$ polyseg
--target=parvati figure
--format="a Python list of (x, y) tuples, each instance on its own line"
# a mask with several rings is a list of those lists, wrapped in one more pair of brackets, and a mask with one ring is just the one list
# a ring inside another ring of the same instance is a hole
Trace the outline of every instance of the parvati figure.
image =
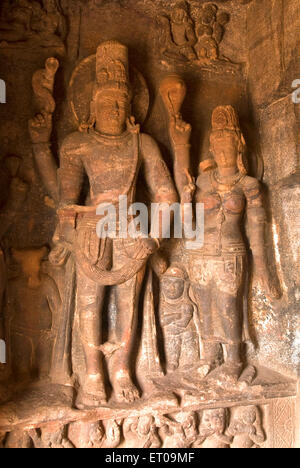
[(266, 220), (261, 187), (259, 181), (247, 175), (246, 165), (244, 160), (245, 142), (240, 129), (237, 114), (232, 106), (222, 106), (215, 109), (212, 116), (212, 130), (210, 138), (211, 149), (217, 168), (200, 175), (197, 181), (196, 202), (204, 204), (205, 213), (204, 234), (204, 246), (196, 250), (189, 250), (189, 263), (190, 277), (197, 302), (200, 308), (202, 324), (203, 354), (204, 363), (211, 370), (217, 366), (222, 344), (225, 363), (219, 370), (218, 376), (222, 373), (235, 379), (239, 378), (243, 369), (242, 350), (244, 320), (243, 311), (243, 301), (247, 276), (247, 249), (244, 234), (245, 215), (248, 221), (248, 236), (257, 275), (267, 294), (276, 296), (275, 288), (273, 288), (267, 263), (264, 234)]

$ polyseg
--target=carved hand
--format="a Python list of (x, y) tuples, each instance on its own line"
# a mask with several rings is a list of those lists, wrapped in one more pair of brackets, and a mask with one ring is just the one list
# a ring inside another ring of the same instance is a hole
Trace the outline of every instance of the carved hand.
[(189, 183), (185, 186), (181, 195), (181, 203), (192, 203), (194, 196), (195, 190), (196, 192), (196, 187), (194, 179), (190, 174), (188, 171), (186, 173), (188, 182)]
[(175, 147), (178, 146), (184, 146), (189, 144), (192, 129), (191, 125), (183, 121), (182, 118), (181, 114), (177, 114), (176, 116), (171, 117), (169, 129), (170, 138), (173, 146)]
[(52, 114), (48, 113), (42, 114), (37, 114), (34, 118), (29, 120), (28, 125), (29, 132), (31, 140), (33, 144), (48, 143), (50, 139), (52, 131)]
[(137, 260), (144, 258), (151, 255), (157, 251), (158, 249), (158, 244), (154, 239), (148, 238), (144, 238), (139, 240), (139, 243), (135, 252), (134, 257)]

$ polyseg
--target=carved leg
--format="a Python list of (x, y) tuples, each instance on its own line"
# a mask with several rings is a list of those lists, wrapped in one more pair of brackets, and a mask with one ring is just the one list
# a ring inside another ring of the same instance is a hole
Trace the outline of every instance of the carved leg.
[(166, 361), (166, 366), (168, 371), (175, 371), (179, 366), (180, 357), (182, 345), (182, 335), (180, 335), (164, 331), (164, 336), (165, 343)]
[(217, 340), (213, 341), (212, 340), (215, 335), (215, 326), (212, 312), (214, 305), (214, 300), (213, 293), (215, 286), (209, 282), (205, 285), (198, 285), (193, 288), (194, 293), (201, 316), (201, 325), (202, 329), (201, 331), (203, 343), (203, 347), (201, 359), (202, 364), (199, 368), (198, 372), (203, 378), (218, 365), (220, 350), (220, 344)]
[(81, 399), (84, 404), (88, 406), (96, 406), (106, 402), (106, 394), (104, 382), (103, 365), (102, 361), (103, 357), (100, 348), (102, 341), (102, 317), (101, 310), (105, 292), (105, 287), (100, 287), (94, 282), (86, 278), (82, 273), (78, 272), (77, 278), (78, 296), (78, 303), (80, 322), (80, 329), (81, 339), (85, 357), (86, 365), (86, 375), (82, 390), (83, 395)]
[(18, 381), (25, 381), (31, 376), (33, 365), (33, 345), (32, 340), (28, 337), (22, 334), (12, 330), (11, 335), (11, 348), (10, 352), (12, 363), (12, 367), (13, 377)]
[(34, 355), (35, 363), (35, 367), (38, 372), (39, 380), (43, 380), (49, 377), (50, 370), (51, 364), (51, 354), (53, 346), (53, 341), (50, 332), (45, 332), (41, 334), (41, 338), (38, 341), (37, 345), (35, 349), (35, 357)]
[(117, 320), (115, 333), (117, 342), (121, 345), (120, 350), (116, 351), (113, 357), (113, 375), (112, 377), (114, 390), (118, 401), (132, 402), (139, 398), (139, 393), (132, 381), (130, 365), (132, 365), (132, 351), (133, 347), (136, 342), (136, 331), (138, 316), (139, 297), (145, 270), (143, 270), (131, 280), (123, 284), (116, 287), (115, 292), (117, 312)]

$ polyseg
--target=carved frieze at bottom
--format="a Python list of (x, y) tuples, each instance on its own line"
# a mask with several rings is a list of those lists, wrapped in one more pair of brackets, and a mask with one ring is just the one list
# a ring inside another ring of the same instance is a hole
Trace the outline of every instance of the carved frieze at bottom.
[(123, 409), (115, 412), (115, 418), (109, 419), (109, 411), (105, 412), (108, 416), (99, 421), (95, 412), (86, 413), (75, 411), (68, 413), (69, 422), (58, 419), (61, 412), (57, 407), (56, 421), (43, 421), (40, 427), (30, 428), (25, 425), (19, 425), (7, 432), (0, 432), (0, 448), (124, 448), (145, 448), (149, 449), (168, 448), (192, 449), (211, 448), (295, 448), (295, 398), (281, 398), (270, 401), (266, 404), (233, 406), (229, 407), (209, 407), (198, 410), (187, 410), (179, 408), (171, 410), (172, 401), (169, 401), (169, 413), (164, 413), (163, 409), (157, 406), (157, 410), (151, 410), (145, 406), (131, 413)]

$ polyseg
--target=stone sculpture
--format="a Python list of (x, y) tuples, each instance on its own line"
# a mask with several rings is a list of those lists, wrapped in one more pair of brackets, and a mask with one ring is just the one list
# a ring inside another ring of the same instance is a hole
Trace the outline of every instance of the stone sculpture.
[(260, 412), (259, 408), (254, 406), (249, 406), (245, 407), (239, 407), (232, 410), (230, 425), (228, 429), (228, 434), (233, 437), (233, 441), (231, 444), (231, 448), (260, 448), (260, 445), (265, 442), (265, 434), (262, 426)]
[[(57, 321), (61, 308), (61, 299), (56, 285), (53, 279), (41, 271), (41, 263), (48, 253), (47, 248), (30, 250), (12, 250), (13, 259), (21, 266), (21, 272), (19, 276), (10, 280), (8, 284), (8, 303), (7, 318), (10, 346), (10, 358), (14, 377), (19, 381), (38, 376), (40, 380), (46, 379), (50, 373), (53, 344), (58, 330)], [(31, 307), (34, 302), (35, 307)]]
[(19, 0), (7, 1), (3, 2), (1, 11), (0, 30), (0, 39), (3, 47), (7, 44), (16, 44), (19, 46), (29, 45), (35, 47), (37, 45), (41, 47), (54, 47), (63, 48), (66, 35), (66, 21), (58, 3), (57, 0), (43, 0), (42, 5), (37, 1)]
[(186, 2), (180, 2), (174, 9), (170, 15), (170, 17), (162, 16), (159, 18), (165, 29), (164, 48), (162, 49), (162, 53), (167, 56), (178, 58), (184, 60), (192, 61), (197, 58), (195, 52), (194, 47), (196, 40), (194, 25), (188, 11), (188, 7)]
[(196, 306), (189, 297), (189, 287), (188, 278), (182, 267), (174, 265), (166, 271), (161, 280), (161, 292), (162, 298), (160, 306), (160, 322), (163, 330), (166, 358), (166, 365), (168, 370), (173, 371), (183, 366), (187, 368), (196, 364), (200, 357), (199, 342), (199, 323), (198, 310)]
[[(265, 225), (266, 219), (261, 187), (257, 180), (247, 176), (245, 156), (245, 141), (240, 129), (237, 114), (231, 106), (223, 106), (215, 109), (212, 116), (212, 130), (210, 138), (211, 150), (214, 157), (216, 169), (201, 173), (196, 184), (195, 203), (204, 203), (205, 215), (205, 242), (203, 247), (195, 250), (189, 249), (187, 253), (189, 258), (189, 275), (198, 306), (201, 314), (203, 347), (202, 357), (204, 366), (211, 371), (220, 365), (221, 345), (227, 350), (224, 356), (226, 361), (218, 371), (234, 378), (239, 378), (244, 367), (241, 349), (244, 329), (247, 334), (248, 319), (243, 307), (243, 301), (247, 279), (247, 251), (242, 232), (242, 222), (245, 214), (247, 213), (250, 246), (252, 251), (255, 270), (262, 285), (270, 296), (279, 297), (273, 285), (266, 257), (265, 238)], [(173, 143), (175, 158), (182, 160), (184, 156), (186, 166), (188, 146), (190, 131), (181, 125), (170, 125), (170, 136)], [(187, 170), (185, 170), (186, 185), (181, 191), (184, 195), (184, 202), (193, 199), (195, 188), (189, 179)], [(180, 145), (175, 144), (180, 137)]]
[(200, 427), (200, 436), (201, 438), (198, 442), (202, 448), (212, 449), (213, 448), (230, 448), (230, 444), (232, 439), (225, 434), (226, 427), (227, 421), (227, 410), (223, 408), (217, 409), (204, 410), (202, 415)]
[[(115, 41), (101, 44), (97, 50), (96, 71), (96, 81), (90, 111), (90, 118), (85, 131), (72, 134), (65, 141), (61, 149), (61, 165), (59, 171), (61, 194), (58, 214), (60, 221), (55, 240), (56, 244), (74, 252), (77, 266), (78, 303), (79, 307), (81, 336), (86, 360), (87, 372), (80, 397), (81, 401), (89, 405), (97, 405), (107, 401), (102, 370), (101, 315), (100, 310), (105, 292), (105, 286), (118, 285), (116, 291), (116, 302), (118, 314), (116, 336), (119, 347), (113, 355), (112, 378), (116, 396), (119, 400), (132, 401), (138, 397), (138, 392), (131, 379), (129, 362), (135, 334), (135, 326), (137, 318), (137, 304), (147, 258), (158, 249), (160, 243), (159, 239), (131, 239), (123, 240), (99, 239), (95, 230), (100, 218), (96, 217), (96, 208), (101, 203), (110, 203), (118, 208), (119, 196), (127, 196), (129, 204), (134, 201), (135, 185), (140, 169), (143, 169), (147, 183), (155, 201), (171, 203), (176, 201), (176, 195), (171, 178), (154, 141), (148, 136), (139, 133), (139, 129), (129, 117), (129, 107), (131, 95), (128, 71), (128, 49)], [(91, 189), (91, 207), (76, 206), (80, 199), (84, 172), (88, 173)], [(54, 161), (50, 153), (46, 151), (40, 154)]]

